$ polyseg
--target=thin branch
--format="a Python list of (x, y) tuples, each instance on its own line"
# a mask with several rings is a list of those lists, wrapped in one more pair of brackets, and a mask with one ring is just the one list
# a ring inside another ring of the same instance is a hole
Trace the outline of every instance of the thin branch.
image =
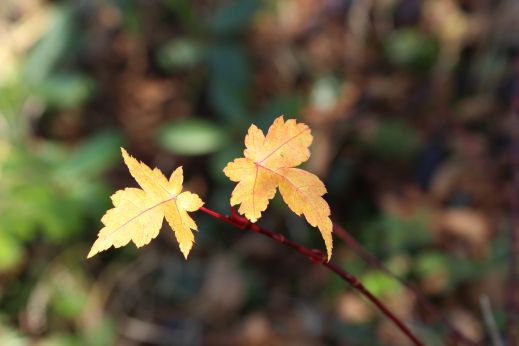
[(344, 229), (334, 222), (333, 227), (333, 232), (341, 239), (366, 262), (371, 266), (379, 270), (398, 281), (402, 285), (412, 292), (423, 307), (427, 309), (436, 319), (441, 321), (455, 339), (467, 345), (474, 346), (480, 345), (479, 343), (472, 341), (465, 336), (451, 324), (449, 322), (427, 299), (419, 289), (414, 285), (405, 281), (405, 280), (390, 270), (383, 264)]
[(387, 317), (392, 320), (399, 329), (416, 345), (421, 346), (425, 344), (417, 338), (410, 329), (379, 300), (371, 293), (364, 286), (356, 277), (343, 270), (334, 263), (326, 261), (326, 256), (322, 251), (314, 249), (309, 249), (299, 244), (288, 239), (280, 233), (270, 231), (250, 222), (246, 219), (236, 213), (231, 209), (233, 215), (229, 216), (224, 215), (204, 207), (201, 207), (199, 210), (209, 215), (232, 225), (240, 229), (246, 229), (266, 236), (292, 249), (309, 258), (313, 263), (322, 265), (339, 276), (345, 281), (349, 283), (361, 294), (372, 303)]

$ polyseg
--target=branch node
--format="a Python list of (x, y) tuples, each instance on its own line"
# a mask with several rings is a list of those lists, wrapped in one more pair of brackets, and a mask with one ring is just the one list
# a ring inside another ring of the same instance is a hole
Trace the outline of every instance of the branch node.
[(282, 234), (278, 233), (277, 233), (273, 235), (273, 238), (277, 241), (281, 243), (283, 243), (287, 240), (286, 239)]
[(243, 230), (247, 228), (251, 225), (251, 222), (246, 218), (237, 213), (233, 206), (229, 209), (231, 210), (231, 214), (230, 218), (233, 223), (240, 229)]
[(311, 249), (311, 255), (309, 256), (312, 263), (317, 264), (323, 264), (327, 262), (327, 258), (326, 256), (321, 250), (317, 249)]

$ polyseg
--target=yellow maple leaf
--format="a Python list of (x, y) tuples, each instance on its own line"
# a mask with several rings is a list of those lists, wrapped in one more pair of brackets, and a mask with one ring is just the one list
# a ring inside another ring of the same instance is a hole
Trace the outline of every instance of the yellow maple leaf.
[(325, 186), (315, 174), (294, 167), (308, 160), (310, 156), (309, 146), (313, 140), (309, 127), (292, 119), (285, 121), (281, 115), (273, 122), (266, 135), (254, 125), (251, 125), (245, 138), (244, 158), (238, 158), (227, 164), (223, 172), (233, 181), (238, 183), (232, 193), (230, 202), (232, 206), (240, 204), (238, 212), (243, 215), (252, 222), (256, 222), (267, 207), (270, 201), (275, 195), (278, 187), (283, 198), (292, 211), (299, 215), (303, 214), (308, 222), (314, 227), (318, 227), (325, 242), (329, 260), (332, 252), (332, 223), (330, 219), (330, 207), (322, 197), (326, 192)]
[(187, 212), (197, 211), (204, 203), (196, 194), (189, 192), (182, 192), (183, 174), (182, 167), (178, 167), (172, 174), (168, 180), (158, 168), (152, 169), (143, 163), (138, 161), (121, 148), (123, 158), (130, 172), (142, 189), (134, 188), (127, 188), (116, 192), (111, 198), (115, 207), (108, 210), (101, 220), (104, 226), (100, 231), (87, 257), (89, 258), (113, 246), (117, 248), (126, 245), (132, 240), (138, 248), (147, 244), (153, 239), (157, 237), (165, 217), (174, 232), (182, 253), (186, 259), (194, 243), (194, 236), (192, 230), (197, 230), (197, 225)]

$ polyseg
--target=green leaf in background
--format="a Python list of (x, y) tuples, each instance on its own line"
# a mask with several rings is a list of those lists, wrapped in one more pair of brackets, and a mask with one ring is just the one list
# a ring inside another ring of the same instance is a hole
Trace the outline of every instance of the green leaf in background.
[(439, 51), (439, 45), (435, 40), (413, 29), (406, 28), (393, 32), (385, 44), (384, 49), (389, 61), (398, 66), (405, 68), (410, 68), (418, 71), (427, 70), (434, 64), (437, 59)]
[[(64, 191), (56, 187), (54, 183), (48, 180), (40, 179), (39, 180), (27, 182), (22, 185), (13, 185), (8, 192), (10, 199), (10, 203), (4, 207), (0, 207), (1, 211), (7, 215), (7, 220), (11, 220), (12, 224), (4, 224), (7, 230), (21, 239), (29, 239), (33, 238), (36, 232), (40, 231), (44, 233), (46, 239), (50, 242), (59, 242), (69, 238), (73, 235), (78, 233), (82, 228), (82, 210), (79, 201), (71, 197)], [(26, 224), (26, 219), (30, 220), (31, 224)]]
[(57, 272), (53, 281), (53, 286), (51, 304), (52, 309), (57, 313), (62, 316), (70, 319), (79, 317), (80, 315), (87, 306), (88, 298), (88, 292), (81, 277), (78, 274), (68, 270)]
[(450, 263), (446, 254), (439, 251), (426, 251), (417, 255), (413, 260), (413, 270), (426, 288), (429, 293), (446, 291), (454, 280), (450, 279), (452, 274), (449, 268), (454, 263)]
[(57, 170), (57, 174), (61, 176), (66, 175), (76, 176), (90, 174), (98, 174), (111, 167), (120, 158), (120, 148), (124, 143), (123, 136), (119, 131), (105, 130), (99, 132), (85, 140), (75, 151), (70, 158), (63, 162)]
[(0, 189), (0, 227), (21, 241), (29, 241), (42, 232), (46, 241), (54, 243), (68, 241), (85, 229), (87, 218), (97, 219), (106, 206), (108, 189), (99, 175), (116, 162), (122, 140), (117, 132), (104, 132), (90, 138), (75, 150), (67, 150), (64, 146), (48, 141), (41, 141), (36, 145), (31, 146), (23, 145), (10, 146), (0, 160), (0, 170), (2, 174), (2, 183)]
[[(0, 117), (6, 119), (10, 124), (18, 119), (27, 95), (26, 87), (20, 75), (16, 74), (11, 80), (3, 81), (0, 85)], [(0, 126), (0, 138), (8, 138), (11, 134), (8, 132), (4, 137), (4, 131), (12, 130), (11, 127), (5, 129)]]
[(203, 43), (191, 38), (179, 38), (174, 40), (173, 40), (163, 46), (158, 50), (157, 57), (158, 62), (161, 67), (167, 70), (172, 70), (176, 69), (189, 68), (193, 67), (205, 59), (207, 52), (205, 45)]
[(0, 272), (7, 270), (17, 265), (24, 258), (25, 252), (23, 247), (19, 240), (11, 236), (4, 227), (0, 227)]
[(200, 119), (187, 119), (173, 122), (161, 128), (157, 134), (157, 139), (160, 146), (171, 153), (182, 155), (202, 155), (211, 153), (216, 151), (222, 147), (228, 140), (226, 131), (220, 126), (212, 122)]
[(85, 345), (111, 345), (115, 344), (115, 340), (117, 335), (117, 327), (113, 320), (104, 314), (96, 323), (91, 330), (85, 330), (81, 338)]
[(449, 268), (449, 264), (447, 259), (445, 255), (440, 252), (425, 252), (416, 257), (413, 262), (415, 269), (417, 273), (420, 277), (425, 277), (433, 274), (439, 271), (445, 271)]
[(209, 58), (209, 101), (221, 118), (227, 122), (231, 122), (237, 126), (248, 126), (250, 118), (248, 111), (248, 107), (252, 76), (249, 62), (243, 49), (236, 45), (230, 44), (217, 45), (212, 48)]
[(361, 279), (360, 279), (369, 291), (376, 296), (389, 295), (399, 292), (402, 288), (398, 281), (379, 271), (368, 271), (366, 274), (362, 275)]
[(248, 24), (260, 6), (259, 0), (236, 0), (219, 9), (209, 23), (209, 29), (219, 34), (226, 34), (238, 32)]
[(33, 85), (39, 84), (44, 81), (63, 55), (67, 45), (71, 38), (73, 33), (74, 22), (71, 8), (64, 6), (56, 6), (53, 10), (53, 15), (52, 26), (49, 30), (30, 52), (25, 65), (24, 76), (24, 80)]
[(92, 80), (84, 75), (76, 74), (53, 74), (37, 85), (35, 91), (48, 105), (59, 108), (76, 107), (81, 105), (91, 96), (94, 89), (94, 84)]

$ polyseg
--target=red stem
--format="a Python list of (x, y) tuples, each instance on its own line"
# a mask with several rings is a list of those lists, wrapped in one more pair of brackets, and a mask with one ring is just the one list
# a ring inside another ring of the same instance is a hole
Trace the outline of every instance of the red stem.
[(282, 234), (268, 230), (250, 222), (233, 211), (231, 216), (226, 216), (202, 206), (199, 210), (213, 217), (228, 223), (240, 229), (245, 229), (250, 230), (268, 237), (308, 257), (313, 263), (322, 265), (330, 270), (352, 285), (356, 290), (372, 303), (386, 316), (394, 322), (397, 326), (415, 345), (422, 346), (424, 345), (405, 325), (402, 321), (389, 310), (385, 305), (366, 289), (364, 285), (354, 276), (343, 270), (335, 264), (326, 261), (327, 258), (322, 251), (314, 249), (309, 249), (284, 237)]
[(387, 275), (393, 278), (412, 292), (420, 303), (437, 319), (443, 322), (446, 328), (449, 330), (453, 337), (467, 345), (475, 346), (479, 344), (469, 339), (453, 326), (449, 322), (427, 299), (418, 288), (397, 275), (391, 271), (385, 266), (373, 255), (365, 248), (342, 227), (334, 223), (333, 226), (333, 232), (358, 254), (366, 262), (373, 267), (381, 271)]

